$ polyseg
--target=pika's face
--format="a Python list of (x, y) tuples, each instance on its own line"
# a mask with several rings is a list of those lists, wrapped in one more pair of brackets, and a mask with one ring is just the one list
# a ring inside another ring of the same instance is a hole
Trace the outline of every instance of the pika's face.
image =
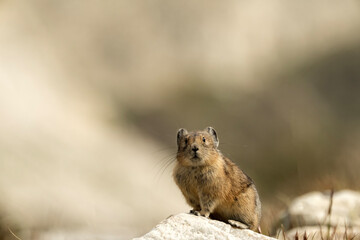
[(185, 129), (179, 129), (177, 136), (177, 140), (178, 148), (177, 159), (179, 163), (185, 166), (197, 166), (206, 165), (213, 157), (217, 155), (217, 149), (219, 142), (216, 132), (212, 127), (209, 127), (203, 131), (197, 131), (188, 133)]

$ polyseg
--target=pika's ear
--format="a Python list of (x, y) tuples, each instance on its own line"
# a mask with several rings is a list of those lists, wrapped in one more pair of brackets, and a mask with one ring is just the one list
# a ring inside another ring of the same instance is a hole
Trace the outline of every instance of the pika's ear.
[(180, 143), (180, 142), (183, 136), (188, 133), (186, 129), (180, 128), (177, 133), (177, 144), (179, 147)]
[(215, 148), (217, 148), (219, 145), (219, 141), (218, 136), (215, 129), (211, 127), (207, 127), (206, 130), (211, 136), (212, 136)]

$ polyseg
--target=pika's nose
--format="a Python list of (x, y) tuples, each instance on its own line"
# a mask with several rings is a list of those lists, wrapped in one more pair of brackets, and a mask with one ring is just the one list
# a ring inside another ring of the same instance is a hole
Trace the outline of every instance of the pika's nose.
[(194, 151), (196, 153), (199, 149), (197, 145), (193, 145), (192, 147), (192, 151)]

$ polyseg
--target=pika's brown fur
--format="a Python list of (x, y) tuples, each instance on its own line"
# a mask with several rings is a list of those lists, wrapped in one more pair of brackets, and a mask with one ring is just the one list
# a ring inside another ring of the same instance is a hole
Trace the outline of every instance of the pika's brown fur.
[(174, 179), (184, 196), (187, 202), (193, 209), (191, 213), (227, 222), (236, 227), (243, 228), (248, 228), (254, 231), (258, 230), (261, 216), (261, 205), (259, 197), (253, 181), (239, 168), (229, 159), (223, 156), (218, 149), (219, 142), (216, 131), (211, 126), (203, 131), (197, 131), (188, 133), (185, 129), (179, 129), (177, 136), (178, 151), (177, 154), (177, 163), (174, 169), (173, 175)]

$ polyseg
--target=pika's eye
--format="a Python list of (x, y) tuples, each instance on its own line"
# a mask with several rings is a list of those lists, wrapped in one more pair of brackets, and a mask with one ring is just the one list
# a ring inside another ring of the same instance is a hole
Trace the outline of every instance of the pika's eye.
[(206, 140), (204, 136), (203, 139), (202, 139), (205, 144)]
[(188, 141), (187, 137), (185, 140), (185, 144), (187, 145)]

